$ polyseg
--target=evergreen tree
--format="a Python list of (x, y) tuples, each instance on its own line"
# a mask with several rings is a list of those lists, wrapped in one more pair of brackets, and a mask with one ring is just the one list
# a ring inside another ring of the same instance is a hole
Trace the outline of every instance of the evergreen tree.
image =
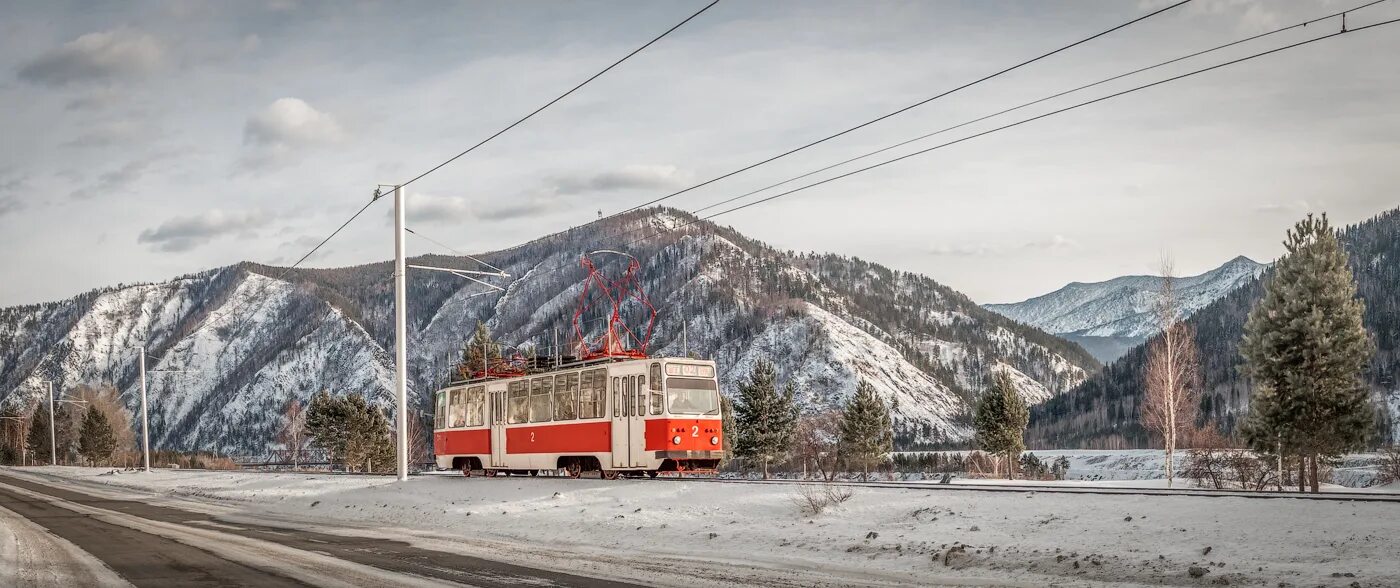
[(734, 445), (737, 434), (737, 428), (734, 413), (734, 403), (727, 395), (720, 394), (721, 408), (721, 423), (722, 443), (725, 461), (729, 459), (734, 455)]
[(50, 418), (47, 403), (43, 404), (33, 412), (26, 443), (31, 462), (37, 464), (46, 464), (51, 463), (51, 455)]
[(734, 403), (736, 425), (738, 434), (735, 456), (761, 461), (764, 480), (769, 478), (769, 463), (782, 459), (791, 448), (795, 434), (798, 414), (795, 402), (795, 391), (791, 384), (785, 386), (782, 392), (778, 393), (776, 372), (772, 364), (760, 359), (755, 365), (747, 382), (740, 384), (738, 397)]
[(983, 393), (977, 404), (974, 419), (977, 443), (985, 450), (993, 454), (1004, 454), (1008, 476), (1014, 478), (1015, 457), (1024, 449), (1024, 434), (1029, 418), (1029, 411), (1024, 401), (1016, 390), (1010, 375), (1000, 370), (993, 375), (991, 388)]
[(379, 408), (371, 404), (361, 394), (350, 394), (343, 397), (333, 397), (327, 390), (314, 395), (307, 411), (306, 424), (306, 433), (316, 445), (330, 451), (333, 461), (339, 460), (347, 469), (365, 471), (382, 471), (395, 467), (393, 440), (387, 418)]
[(350, 420), (344, 453), (346, 457), (345, 465), (367, 472), (391, 470), (396, 467), (393, 438), (388, 421), (381, 409), (367, 402), (363, 395), (351, 394), (343, 398)]
[(492, 339), (489, 331), (484, 322), (478, 321), (474, 334), (463, 350), (462, 362), (468, 373), (483, 371), (489, 361), (499, 359), (501, 355), (500, 345)]
[(1249, 314), (1240, 348), (1256, 390), (1251, 398), (1249, 416), (1242, 430), (1247, 441), (1257, 452), (1301, 455), (1312, 492), (1319, 490), (1318, 460), (1365, 447), (1374, 423), (1368, 388), (1362, 378), (1372, 355), (1372, 345), (1362, 322), (1364, 307), (1358, 296), (1346, 254), (1324, 215), (1317, 219), (1310, 215), (1287, 233), (1285, 255), (1277, 262), (1262, 299)]
[(23, 413), (18, 406), (12, 405), (5, 408), (1, 416), (6, 417), (0, 420), (0, 463), (8, 465), (25, 465), (27, 453), (25, 446), (27, 442), (28, 424)]
[(893, 430), (889, 407), (876, 395), (873, 385), (861, 379), (855, 392), (845, 405), (840, 425), (840, 453), (849, 465), (855, 465), (861, 469), (863, 479), (868, 476), (871, 466), (885, 462), (893, 448)]
[(79, 452), (93, 465), (104, 465), (109, 464), (116, 447), (115, 433), (103, 411), (96, 406), (90, 404), (83, 419), (79, 437)]
[(331, 396), (328, 391), (322, 390), (313, 396), (307, 410), (306, 423), (306, 433), (315, 445), (329, 452), (331, 462), (345, 459), (345, 451), (349, 436), (350, 415), (346, 404), (339, 398)]

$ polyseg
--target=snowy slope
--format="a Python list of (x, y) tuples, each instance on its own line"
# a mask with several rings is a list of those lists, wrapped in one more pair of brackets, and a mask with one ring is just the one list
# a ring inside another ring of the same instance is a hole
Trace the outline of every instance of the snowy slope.
[[(966, 438), (970, 403), (982, 389), (989, 369), (1013, 369), (1024, 397), (1037, 403), (1072, 388), (1099, 366), (1082, 348), (990, 312), (931, 279), (840, 256), (781, 252), (722, 227), (698, 223), (628, 248), (642, 261), (641, 282), (660, 312), (649, 350), (656, 355), (694, 354), (718, 360), (727, 394), (761, 356), (773, 360), (783, 381), (791, 379), (801, 391), (805, 411), (838, 407), (863, 378), (893, 405), (901, 444)], [(318, 390), (362, 393), (387, 406), (391, 387), (392, 293), (385, 280), (388, 262), (355, 267), (284, 272), (279, 269), (245, 263), (159, 283), (104, 289), (52, 304), (0, 309), (0, 402), (28, 406), (42, 395), (41, 380), (53, 380), (59, 390), (80, 384), (115, 383), (129, 407), (139, 402), (135, 347), (146, 344), (150, 357), (153, 440), (158, 447), (256, 453), (267, 450), (280, 423), (280, 409), (289, 398), (307, 399)], [(651, 209), (611, 219), (590, 230), (571, 230), (488, 255), (489, 261), (515, 276), (502, 293), (479, 295), (481, 287), (445, 274), (410, 273), (410, 387), (414, 404), (426, 410), (429, 393), (441, 384), (477, 321), (484, 321), (498, 339), (520, 350), (551, 348), (556, 330), (566, 339), (584, 273), (575, 264), (580, 252), (615, 246), (617, 234), (682, 225), (692, 219), (677, 210)], [(428, 265), (472, 267), (466, 258), (425, 256)]]

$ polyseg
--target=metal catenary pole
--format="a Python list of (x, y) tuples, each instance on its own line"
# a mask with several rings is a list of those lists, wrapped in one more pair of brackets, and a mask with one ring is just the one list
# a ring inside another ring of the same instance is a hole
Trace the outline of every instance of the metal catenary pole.
[(395, 258), (394, 275), (395, 297), (395, 375), (397, 442), (396, 452), (398, 481), (406, 481), (408, 477), (407, 386), (407, 371), (406, 280), (404, 188), (397, 185), (394, 190)]
[(49, 398), (50, 418), (51, 454), (51, 465), (57, 466), (56, 440), (55, 425), (55, 406), (53, 389), (53, 385), (52, 381), (46, 381)]
[(139, 369), (141, 398), (140, 396), (142, 432), (143, 464), (143, 471), (150, 472), (150, 464), (149, 435), (148, 424), (147, 391), (146, 358), (145, 348), (143, 345), (139, 350), (140, 354), (139, 359)]

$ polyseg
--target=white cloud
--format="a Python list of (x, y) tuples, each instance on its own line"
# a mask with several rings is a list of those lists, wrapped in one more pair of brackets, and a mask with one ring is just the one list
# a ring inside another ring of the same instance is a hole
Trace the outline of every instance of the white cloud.
[(1078, 247), (1078, 242), (1062, 235), (1057, 234), (1041, 239), (1019, 243), (988, 244), (968, 243), (944, 244), (931, 246), (927, 249), (928, 253), (938, 256), (974, 257), (1006, 255), (1027, 251), (1041, 251), (1058, 252), (1070, 250)]
[(271, 215), (262, 210), (240, 211), (226, 211), (216, 209), (188, 216), (177, 216), (167, 220), (154, 229), (147, 229), (141, 232), (137, 239), (138, 243), (151, 245), (153, 250), (164, 252), (185, 252), (205, 244), (216, 238), (231, 234), (251, 235), (252, 231), (263, 226), (271, 219)]
[(241, 162), (244, 168), (259, 168), (288, 163), (297, 157), (295, 150), (334, 144), (343, 140), (346, 136), (345, 130), (331, 114), (318, 110), (303, 100), (292, 97), (285, 97), (276, 100), (260, 111), (249, 117), (244, 126), (244, 145), (248, 149)]
[[(406, 220), (410, 226), (417, 224), (451, 223), (469, 220), (472, 216), (472, 210), (465, 198), (449, 196), (438, 196), (422, 193), (410, 192), (406, 198)], [(388, 212), (392, 216), (392, 209)]]
[(556, 177), (553, 181), (555, 191), (560, 194), (573, 194), (593, 192), (604, 192), (646, 189), (661, 189), (678, 187), (691, 179), (691, 174), (681, 171), (676, 165), (644, 165), (635, 164), (625, 166), (620, 169), (598, 173)]
[(156, 158), (143, 159), (131, 161), (121, 167), (101, 174), (94, 183), (77, 189), (69, 194), (72, 199), (85, 200), (108, 194), (127, 191), (142, 177)]
[(40, 55), (19, 70), (18, 75), (20, 79), (38, 84), (57, 86), (96, 81), (109, 81), (145, 75), (158, 70), (165, 61), (165, 46), (152, 36), (127, 29), (86, 34)]
[(244, 133), (244, 144), (277, 147), (294, 147), (334, 143), (344, 138), (345, 134), (339, 123), (329, 114), (316, 109), (301, 99), (286, 96), (274, 101), (261, 111), (251, 116), (245, 124)]

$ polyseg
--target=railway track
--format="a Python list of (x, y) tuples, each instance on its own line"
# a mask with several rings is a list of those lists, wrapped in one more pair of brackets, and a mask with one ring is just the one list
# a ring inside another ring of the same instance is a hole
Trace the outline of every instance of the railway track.
[[(1381, 502), (1400, 503), (1400, 494), (1392, 494), (1349, 491), (1330, 491), (1316, 494), (1293, 492), (1203, 489), (1199, 488), (1150, 488), (1066, 486), (1042, 484), (976, 484), (953, 482), (945, 484), (934, 481), (867, 481), (841, 480), (829, 482), (817, 480), (775, 479), (765, 480), (716, 477), (680, 477), (664, 473), (656, 478), (628, 477), (622, 479), (664, 482), (687, 482), (782, 485), (822, 485), (829, 484), (842, 487), (896, 489), (901, 490), (1076, 494), (1097, 495), (1184, 496), (1212, 498), (1288, 499), (1341, 502)], [(240, 469), (235, 471), (247, 473), (277, 474), (294, 473), (324, 475), (392, 476), (392, 473), (376, 474), (344, 472)], [(414, 477), (425, 475), (451, 477), (449, 473), (413, 472)], [(547, 479), (568, 478), (564, 476), (544, 473), (537, 477)], [(600, 480), (594, 472), (592, 476), (585, 472), (584, 479)], [(225, 471), (188, 468), (181, 471)], [(506, 476), (514, 480), (525, 476)]]
[(781, 485), (832, 485), (845, 487), (932, 491), (950, 491), (1108, 495), (1185, 496), (1215, 498), (1290, 499), (1342, 502), (1385, 502), (1400, 503), (1400, 494), (1387, 494), (1341, 491), (1314, 494), (1292, 492), (1230, 490), (1219, 490), (1192, 488), (1173, 489), (1057, 486), (1042, 484), (974, 484), (951, 482), (946, 484), (930, 481), (838, 481), (828, 482), (817, 480), (760, 480), (733, 478), (682, 478), (670, 476), (662, 476), (654, 479), (658, 481), (693, 481), (711, 483), (758, 484)]

